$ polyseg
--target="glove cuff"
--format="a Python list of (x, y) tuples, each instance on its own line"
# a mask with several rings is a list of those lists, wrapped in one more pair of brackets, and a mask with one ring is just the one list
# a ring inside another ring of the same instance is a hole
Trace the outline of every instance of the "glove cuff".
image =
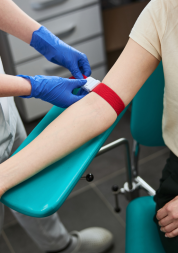
[(34, 86), (33, 88), (31, 77), (26, 75), (18, 75), (16, 76), (21, 77), (25, 79), (30, 80), (31, 85), (32, 89), (31, 90), (31, 94), (27, 96), (20, 96), (18, 97), (25, 98), (29, 98), (34, 97), (33, 93), (34, 95)]
[(39, 29), (33, 32), (32, 37), (30, 44), (30, 46), (37, 50), (38, 52), (47, 58), (47, 60), (52, 61), (52, 60), (56, 54), (56, 50), (55, 49), (52, 45), (58, 42), (56, 41), (60, 39), (58, 38), (46, 28), (43, 26), (42, 25)]

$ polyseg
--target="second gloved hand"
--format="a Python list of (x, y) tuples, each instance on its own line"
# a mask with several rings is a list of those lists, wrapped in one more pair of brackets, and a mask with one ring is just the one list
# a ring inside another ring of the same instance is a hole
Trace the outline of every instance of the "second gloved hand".
[(76, 95), (72, 94), (72, 91), (77, 88), (79, 88), (85, 84), (87, 80), (81, 79), (70, 79), (53, 76), (47, 76), (39, 75), (33, 76), (21, 75), (17, 75), (20, 77), (30, 80), (32, 88), (31, 93), (29, 96), (22, 96), (20, 97), (26, 98), (30, 98), (32, 97), (39, 98), (52, 104), (62, 108), (66, 108), (70, 106), (72, 104), (76, 102), (85, 96), (85, 94), (80, 95)]
[(70, 70), (70, 71), (74, 77), (78, 79), (82, 79), (82, 74), (87, 75), (85, 76), (90, 76), (91, 72), (89, 62), (85, 54), (77, 50), (65, 43), (57, 37), (47, 29), (45, 27), (41, 26), (38, 30), (33, 32), (32, 39), (30, 45), (34, 48), (51, 62), (58, 64)]

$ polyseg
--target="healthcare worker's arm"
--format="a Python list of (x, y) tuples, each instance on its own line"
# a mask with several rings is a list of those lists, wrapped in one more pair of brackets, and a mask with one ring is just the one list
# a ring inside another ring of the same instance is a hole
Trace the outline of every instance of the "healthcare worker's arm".
[[(116, 113), (110, 105), (101, 97), (92, 91), (82, 99), (67, 109), (57, 118), (33, 141), (26, 147), (18, 153), (0, 165), (0, 196), (10, 188), (14, 186), (42, 170), (49, 165), (65, 156), (89, 140), (100, 134), (110, 127), (113, 124), (117, 117)], [(118, 94), (127, 106), (146, 80), (159, 64), (159, 61), (152, 55), (135, 42), (130, 39), (125, 49), (113, 67), (102, 81)]]
[(21, 96), (27, 98), (36, 97), (34, 98), (39, 98), (52, 104), (58, 106), (65, 109), (82, 98), (87, 94), (78, 94), (74, 95), (73, 90), (82, 86), (87, 82), (83, 79), (75, 79), (75, 80), (53, 76), (44, 76), (40, 75), (34, 76), (13, 76), (2, 74), (0, 74), (0, 97), (17, 96)]
[[(50, 61), (68, 68), (76, 78), (83, 79), (82, 73), (88, 77), (91, 73), (90, 66), (86, 55), (76, 50), (65, 43), (58, 38), (44, 27), (24, 13), (12, 0), (0, 0), (0, 29), (17, 37), (33, 47)], [(22, 96), (25, 98), (35, 97), (64, 108), (69, 106), (84, 97), (84, 95), (79, 96), (72, 94), (73, 89), (78, 88), (85, 84), (86, 80), (68, 80), (64, 78), (56, 77), (36, 76), (32, 77), (28, 76), (15, 77), (6, 75), (0, 75), (0, 97), (7, 96)]]
[(31, 18), (25, 13), (11, 0), (0, 0), (0, 29), (20, 39), (29, 44), (33, 47), (50, 61), (56, 64), (62, 65), (64, 67), (70, 70), (74, 77), (82, 79), (82, 74), (87, 75), (85, 76), (90, 76), (91, 72), (90, 66), (86, 55), (76, 50), (65, 43), (58, 38), (47, 29)]
[(30, 44), (31, 39), (34, 31), (39, 29), (41, 25), (37, 22), (31, 18), (25, 13), (11, 0), (0, 0), (0, 14), (1, 12), (0, 19), (0, 29), (20, 39), (29, 44)]
[(30, 95), (32, 87), (30, 81), (21, 77), (9, 75), (4, 74), (0, 74), (0, 97), (17, 96)]

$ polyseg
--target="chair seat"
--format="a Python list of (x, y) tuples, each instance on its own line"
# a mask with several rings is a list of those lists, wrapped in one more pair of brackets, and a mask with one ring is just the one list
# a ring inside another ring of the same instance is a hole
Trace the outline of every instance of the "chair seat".
[[(57, 211), (63, 203), (70, 193), (87, 168), (103, 144), (123, 115), (129, 106), (127, 106), (123, 112), (119, 116), (115, 122), (107, 131), (93, 139), (88, 142), (64, 158), (48, 167), (39, 173), (29, 179), (6, 192), (2, 197), (1, 200), (2, 203), (15, 210), (26, 215), (37, 217), (45, 217), (50, 215)], [(18, 152), (31, 142), (34, 139), (58, 116), (65, 110), (54, 106), (49, 112), (30, 134), (27, 138), (17, 150), (14, 154)]]
[(136, 199), (129, 203), (127, 210), (126, 225), (127, 223), (126, 230), (126, 253), (165, 253), (165, 252), (161, 243), (159, 236), (157, 227), (153, 220), (153, 219), (155, 212), (155, 203), (153, 199), (153, 197), (149, 196), (145, 197), (141, 197)]

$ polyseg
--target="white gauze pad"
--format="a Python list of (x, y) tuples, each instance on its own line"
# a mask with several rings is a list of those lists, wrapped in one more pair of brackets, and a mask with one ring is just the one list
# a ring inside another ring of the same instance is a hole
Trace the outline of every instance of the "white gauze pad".
[(88, 92), (91, 92), (97, 85), (101, 83), (100, 81), (95, 79), (91, 77), (87, 77), (89, 78), (86, 78), (87, 82), (84, 86), (81, 87)]

